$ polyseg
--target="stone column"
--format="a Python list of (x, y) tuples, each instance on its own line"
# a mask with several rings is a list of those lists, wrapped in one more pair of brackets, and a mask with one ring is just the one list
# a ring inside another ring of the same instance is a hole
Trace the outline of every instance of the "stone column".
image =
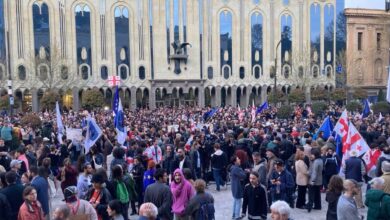
[(137, 104), (136, 95), (137, 89), (136, 87), (131, 87), (130, 91), (131, 91), (130, 105), (130, 109), (133, 110), (134, 110), (138, 107), (136, 106)]
[(309, 86), (305, 88), (305, 96), (306, 104), (311, 104), (311, 90), (310, 86)]
[(79, 111), (80, 106), (79, 93), (79, 89), (75, 87), (75, 88), (72, 89), (73, 103), (73, 111)]
[(205, 95), (204, 90), (206, 90), (202, 87), (198, 87), (198, 103), (199, 107), (203, 108), (205, 105)]
[(38, 93), (37, 89), (33, 88), (32, 90), (31, 88), (32, 102), (32, 111), (34, 112), (38, 112), (39, 110), (39, 106)]
[(231, 87), (231, 106), (233, 107), (237, 107), (237, 85), (236, 87), (235, 85)]
[(221, 105), (221, 88), (222, 87), (218, 86), (216, 87), (215, 88), (215, 92), (216, 90), (215, 94), (215, 98), (216, 102), (215, 101), (215, 106), (220, 107)]
[(149, 107), (150, 109), (154, 109), (156, 108), (155, 97), (156, 93), (156, 89), (153, 87), (150, 88), (149, 99)]
[(262, 86), (261, 89), (261, 103), (264, 103), (267, 99), (267, 86)]
[(246, 91), (245, 100), (246, 106), (244, 106), (245, 108), (249, 106), (247, 105), (252, 105), (252, 103), (250, 103), (250, 96), (252, 92), (252, 86), (250, 85), (246, 87)]

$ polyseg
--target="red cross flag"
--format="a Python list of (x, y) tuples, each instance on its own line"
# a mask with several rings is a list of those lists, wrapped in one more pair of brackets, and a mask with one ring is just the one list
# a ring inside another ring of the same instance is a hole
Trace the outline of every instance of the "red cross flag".
[(110, 76), (107, 81), (108, 81), (109, 86), (112, 87), (119, 86), (121, 81), (119, 76)]
[(378, 160), (378, 159), (381, 155), (381, 151), (378, 149), (371, 149), (367, 151), (362, 158), (365, 162), (366, 163), (367, 173), (369, 177), (375, 177), (375, 173), (374, 172), (376, 169), (376, 164)]
[(349, 125), (348, 135), (347, 139), (345, 143), (343, 143), (343, 152), (344, 150), (344, 149), (349, 152), (353, 150), (354, 150), (357, 152), (357, 156), (360, 156), (366, 152), (370, 149), (368, 145), (364, 139), (361, 135), (357, 130), (355, 126), (351, 123)]
[[(342, 140), (343, 145), (344, 147), (347, 140), (349, 128), (348, 123), (348, 117), (347, 110), (344, 110), (341, 116), (336, 124), (334, 128), (334, 130), (342, 139)], [(342, 151), (344, 154), (346, 149), (343, 147), (343, 151)]]

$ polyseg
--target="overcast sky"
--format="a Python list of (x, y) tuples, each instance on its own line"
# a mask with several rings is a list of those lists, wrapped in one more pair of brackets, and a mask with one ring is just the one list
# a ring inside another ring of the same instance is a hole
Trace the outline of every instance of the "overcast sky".
[(385, 7), (385, 0), (345, 0), (345, 8), (360, 8), (377, 9), (384, 9)]

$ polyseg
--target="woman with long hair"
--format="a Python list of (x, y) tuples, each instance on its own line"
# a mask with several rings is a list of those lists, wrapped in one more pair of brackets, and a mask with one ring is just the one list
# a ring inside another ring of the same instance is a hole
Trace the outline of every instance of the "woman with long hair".
[(68, 157), (64, 161), (64, 166), (61, 171), (62, 172), (59, 172), (61, 183), (61, 188), (64, 193), (65, 188), (66, 188), (69, 186), (73, 186), (77, 185), (77, 179), (78, 173), (76, 169), (72, 166), (71, 161)]
[(154, 175), (156, 165), (154, 161), (153, 160), (149, 160), (148, 163), (147, 169), (144, 173), (143, 186), (143, 192), (145, 191), (147, 187), (155, 182)]
[(340, 176), (336, 175), (333, 175), (330, 179), (328, 186), (328, 189), (326, 193), (326, 197), (325, 199), (328, 203), (328, 208), (326, 218), (328, 220), (337, 220), (337, 204), (340, 196), (344, 188), (343, 187), (343, 180)]
[(307, 165), (304, 161), (304, 157), (305, 157), (304, 153), (300, 151), (299, 152), (297, 151), (295, 155), (295, 161), (296, 179), (296, 183), (298, 187), (298, 194), (297, 198), (296, 207), (300, 209), (304, 208), (306, 201), (306, 194), (309, 178), (308, 174), (309, 174)]
[(44, 220), (44, 214), (41, 205), (37, 199), (37, 192), (35, 188), (30, 186), (28, 186), (24, 189), (23, 194), (24, 202), (20, 208), (18, 216), (18, 220)]

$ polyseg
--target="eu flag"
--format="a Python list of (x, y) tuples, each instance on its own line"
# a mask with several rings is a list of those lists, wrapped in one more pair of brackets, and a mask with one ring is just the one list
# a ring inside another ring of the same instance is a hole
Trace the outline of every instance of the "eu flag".
[(370, 112), (370, 106), (368, 100), (369, 99), (365, 99), (364, 104), (364, 106), (362, 114), (362, 118), (365, 118), (369, 116)]
[(119, 90), (118, 86), (116, 86), (116, 90), (114, 96), (113, 104), (112, 111), (113, 109), (113, 114), (116, 115), (118, 111), (119, 103)]
[(256, 115), (262, 113), (262, 111), (263, 111), (269, 108), (268, 102), (266, 100), (263, 104), (256, 109)]
[(316, 134), (313, 137), (314, 140), (316, 140), (318, 136), (318, 135), (321, 131), (323, 132), (323, 136), (322, 136), (324, 140), (327, 140), (331, 135), (333, 130), (333, 126), (329, 116), (324, 120), (324, 121), (321, 126), (318, 130)]

